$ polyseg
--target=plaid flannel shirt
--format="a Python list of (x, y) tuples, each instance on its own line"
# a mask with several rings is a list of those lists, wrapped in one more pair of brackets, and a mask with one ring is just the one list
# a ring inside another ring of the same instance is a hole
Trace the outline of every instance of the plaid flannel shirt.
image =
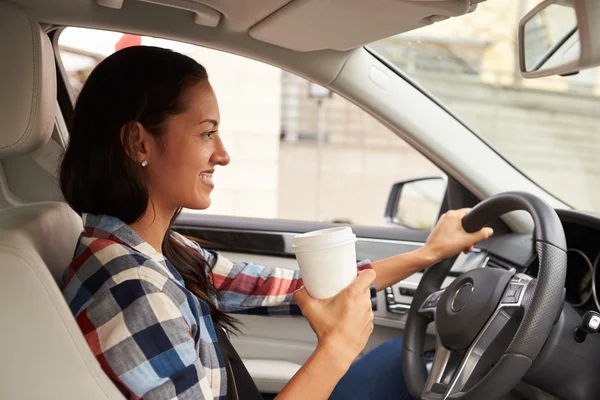
[[(218, 344), (208, 305), (186, 289), (182, 277), (168, 260), (139, 237), (130, 226), (115, 217), (83, 214), (84, 230), (77, 245), (73, 261), (65, 272), (64, 295), (92, 351), (106, 373), (129, 399), (227, 399), (227, 376), (222, 352)], [(203, 249), (195, 242), (172, 231), (173, 236), (182, 244), (201, 253), (211, 268), (210, 275), (213, 283), (223, 296), (217, 304), (222, 311), (268, 315), (277, 314), (300, 314), (299, 308), (292, 303), (292, 293), (303, 285), (298, 271), (264, 267), (249, 263), (233, 263), (216, 253)], [(360, 263), (358, 269), (371, 268), (369, 263)]]

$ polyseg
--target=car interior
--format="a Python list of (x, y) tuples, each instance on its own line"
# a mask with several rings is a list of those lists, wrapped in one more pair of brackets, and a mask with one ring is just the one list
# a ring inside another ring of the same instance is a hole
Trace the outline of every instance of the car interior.
[[(0, 399), (124, 399), (97, 362), (62, 295), (63, 273), (71, 261), (82, 226), (81, 218), (62, 201), (56, 172), (69, 137), (68, 127), (76, 99), (59, 57), (58, 38), (65, 27), (80, 27), (153, 36), (224, 51), (276, 66), (330, 89), (374, 116), (448, 175), (440, 214), (450, 209), (474, 207), (462, 223), (467, 232), (491, 225), (497, 234), (469, 254), (461, 254), (378, 293), (374, 332), (364, 352), (399, 335), (404, 336), (403, 377), (413, 396), (420, 399), (600, 399), (600, 334), (600, 310), (595, 279), (600, 259), (600, 215), (574, 209), (529, 179), (418, 85), (365, 46), (370, 42), (476, 12), (482, 0), (405, 1), (365, 0), (256, 0), (249, 2), (223, 0), (0, 0), (0, 49), (4, 55), (0, 71), (0, 304), (3, 319), (0, 346)], [(546, 1), (533, 8), (521, 21), (520, 64), (524, 78), (568, 74), (600, 64), (600, 36), (595, 23), (600, 15), (600, 5), (592, 0)], [(335, 224), (182, 213), (174, 229), (233, 260), (297, 269), (291, 246), (294, 235)], [(317, 339), (304, 318), (243, 316), (243, 332), (232, 340), (264, 397), (276, 395), (315, 349)], [(357, 258), (375, 260), (423, 247), (429, 232), (402, 227), (386, 228), (353, 225), (357, 238)], [(526, 23), (552, 5), (576, 9), (578, 26), (534, 63), (527, 61)], [(401, 184), (392, 190), (384, 217), (393, 220), (402, 192)], [(582, 47), (571, 60), (563, 44)]]

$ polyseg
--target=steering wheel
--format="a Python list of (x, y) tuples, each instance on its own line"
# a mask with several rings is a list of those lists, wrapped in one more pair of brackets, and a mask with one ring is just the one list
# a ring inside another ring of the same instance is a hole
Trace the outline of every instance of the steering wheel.
[[(402, 353), (404, 379), (411, 394), (417, 399), (430, 400), (460, 399), (465, 400), (496, 400), (508, 393), (524, 376), (541, 350), (563, 306), (567, 262), (566, 241), (562, 225), (555, 211), (539, 198), (527, 193), (507, 192), (492, 197), (479, 204), (461, 221), (466, 232), (476, 232), (494, 219), (510, 211), (525, 210), (533, 217), (535, 228), (535, 248), (539, 261), (538, 279), (501, 269), (478, 268), (460, 275), (444, 290), (439, 289), (456, 258), (448, 259), (425, 271), (416, 292), (407, 318)], [(423, 355), (427, 324), (436, 322), (436, 353), (431, 371), (426, 381)]]

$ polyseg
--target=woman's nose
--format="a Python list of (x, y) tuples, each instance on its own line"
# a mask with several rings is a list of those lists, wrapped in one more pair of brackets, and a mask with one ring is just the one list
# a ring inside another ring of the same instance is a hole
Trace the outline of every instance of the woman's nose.
[(219, 138), (218, 137), (217, 144), (217, 145), (213, 154), (213, 162), (217, 165), (225, 166), (230, 163), (230, 157), (221, 139)]

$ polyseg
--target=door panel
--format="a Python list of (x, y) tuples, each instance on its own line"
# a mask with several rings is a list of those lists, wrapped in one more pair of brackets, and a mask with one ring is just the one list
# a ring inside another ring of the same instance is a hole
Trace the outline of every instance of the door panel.
[[(292, 269), (298, 269), (292, 250), (292, 239), (296, 234), (336, 225), (303, 222), (207, 216), (198, 214), (183, 214), (175, 225), (175, 229), (188, 237), (197, 241), (205, 248), (218, 251), (231, 261), (252, 262), (259, 265)], [(305, 319), (301, 317), (272, 317), (236, 315), (242, 323), (242, 333), (231, 339), (261, 390), (265, 392), (278, 392), (308, 358), (316, 346), (316, 336)], [(385, 291), (379, 291), (374, 330), (364, 353), (386, 341), (401, 335), (405, 324), (406, 314), (412, 299), (411, 292), (418, 284), (421, 274), (417, 273)], [(352, 227), (358, 238), (356, 247), (358, 260), (368, 259), (373, 261), (417, 249), (422, 246), (427, 236), (427, 232), (398, 228), (384, 228)], [(449, 277), (446, 283), (452, 282), (453, 277)], [(461, 256), (457, 264), (465, 260)], [(430, 343), (433, 348), (433, 336)]]

